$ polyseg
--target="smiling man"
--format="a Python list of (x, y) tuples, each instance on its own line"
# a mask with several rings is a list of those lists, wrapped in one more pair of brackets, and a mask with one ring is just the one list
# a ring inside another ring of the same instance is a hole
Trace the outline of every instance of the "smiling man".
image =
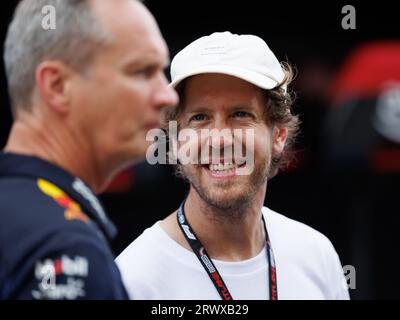
[[(116, 259), (131, 297), (141, 299), (343, 299), (349, 298), (339, 258), (329, 240), (320, 233), (305, 225), (287, 218), (263, 206), (269, 180), (287, 160), (286, 153), (288, 147), (295, 137), (299, 119), (290, 112), (292, 101), (288, 86), (292, 78), (291, 68), (286, 64), (280, 64), (272, 52), (261, 38), (250, 35), (235, 35), (228, 32), (223, 32), (200, 38), (189, 45), (176, 55), (171, 65), (172, 86), (177, 88), (180, 98), (180, 104), (166, 113), (166, 121), (177, 121), (179, 133), (190, 129), (198, 133), (197, 138), (184, 143), (177, 141), (178, 151), (188, 143), (198, 146), (192, 158), (200, 158), (202, 162), (180, 163), (177, 167), (180, 174), (190, 182), (190, 190), (188, 196), (177, 211), (148, 229)], [(239, 152), (224, 152), (241, 146), (253, 161), (247, 174), (243, 174), (244, 159)], [(239, 140), (235, 131), (250, 134), (254, 138)], [(205, 138), (199, 132), (208, 128), (215, 133)], [(228, 128), (231, 135), (217, 135)], [(201, 155), (205, 149), (209, 151), (206, 159)]]
[[(14, 119), (14, 123), (4, 152), (0, 153), (0, 299), (125, 299), (127, 295), (107, 241), (115, 235), (115, 228), (106, 215), (95, 193), (100, 192), (118, 171), (144, 157), (148, 144), (145, 138), (148, 130), (161, 125), (161, 107), (177, 104), (177, 95), (168, 85), (163, 70), (168, 63), (168, 49), (153, 17), (140, 1), (130, 0), (22, 0), (17, 8), (7, 34), (4, 57)], [(56, 30), (43, 30), (42, 25), (42, 7), (54, 6), (57, 17)]]

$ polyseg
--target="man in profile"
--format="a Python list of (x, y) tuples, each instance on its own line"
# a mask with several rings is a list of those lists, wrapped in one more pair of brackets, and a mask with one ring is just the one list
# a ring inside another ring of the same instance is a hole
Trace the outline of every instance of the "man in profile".
[[(163, 71), (169, 60), (167, 47), (151, 14), (138, 0), (22, 0), (17, 8), (7, 34), (4, 57), (14, 121), (7, 145), (0, 155), (0, 299), (123, 299), (127, 297), (121, 278), (106, 240), (114, 236), (115, 230), (94, 193), (104, 189), (116, 172), (144, 157), (148, 144), (145, 139), (147, 131), (160, 125), (162, 107), (177, 104), (177, 95), (168, 87)], [(54, 6), (57, 18), (55, 30), (44, 30), (42, 26), (42, 7)]]

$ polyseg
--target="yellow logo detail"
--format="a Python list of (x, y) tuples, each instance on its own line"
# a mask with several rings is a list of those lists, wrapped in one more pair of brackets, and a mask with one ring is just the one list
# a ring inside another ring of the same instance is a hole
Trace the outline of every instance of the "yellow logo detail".
[(61, 206), (66, 209), (64, 215), (67, 220), (81, 220), (85, 222), (89, 222), (89, 218), (83, 213), (79, 204), (73, 200), (61, 189), (55, 185), (48, 181), (43, 179), (38, 179), (37, 184), (39, 188), (43, 193), (52, 198)]

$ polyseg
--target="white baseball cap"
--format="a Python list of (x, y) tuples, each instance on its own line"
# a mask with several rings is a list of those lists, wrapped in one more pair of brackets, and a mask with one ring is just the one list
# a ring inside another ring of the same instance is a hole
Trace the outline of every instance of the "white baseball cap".
[[(239, 35), (228, 32), (217, 32), (207, 36), (201, 37), (190, 44), (178, 53), (171, 62), (171, 86), (175, 87), (182, 81), (190, 76), (207, 73), (219, 73), (234, 76), (249, 82), (263, 89), (273, 89), (284, 80), (284, 73), (280, 64), (273, 52), (269, 49), (268, 45), (260, 37), (252, 35)], [(282, 88), (286, 91), (286, 85)]]

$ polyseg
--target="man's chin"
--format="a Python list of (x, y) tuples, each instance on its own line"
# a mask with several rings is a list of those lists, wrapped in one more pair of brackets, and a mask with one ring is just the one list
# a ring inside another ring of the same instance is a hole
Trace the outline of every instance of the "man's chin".
[(151, 148), (151, 144), (149, 142), (143, 141), (139, 141), (132, 144), (131, 149), (132, 159), (135, 163), (140, 162), (146, 160), (147, 153), (150, 149)]
[(235, 188), (226, 188), (222, 190), (217, 190), (220, 188), (212, 187), (205, 187), (202, 191), (203, 196), (202, 197), (205, 202), (209, 205), (216, 208), (216, 209), (225, 210), (238, 208), (242, 206), (247, 204), (249, 200), (248, 195), (246, 190), (239, 190)]

